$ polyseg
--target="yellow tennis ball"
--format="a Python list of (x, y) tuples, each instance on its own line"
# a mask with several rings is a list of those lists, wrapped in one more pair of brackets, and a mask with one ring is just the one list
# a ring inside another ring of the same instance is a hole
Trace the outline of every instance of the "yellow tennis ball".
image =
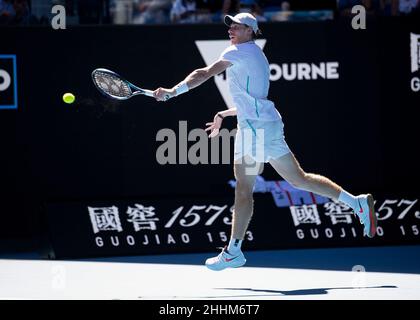
[(75, 100), (75, 96), (71, 93), (65, 93), (63, 96), (63, 101), (68, 104), (70, 104), (74, 102)]

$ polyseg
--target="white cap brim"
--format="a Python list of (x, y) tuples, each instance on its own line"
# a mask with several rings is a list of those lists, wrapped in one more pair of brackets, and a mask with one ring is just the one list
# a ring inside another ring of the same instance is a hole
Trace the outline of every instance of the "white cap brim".
[(252, 29), (255, 34), (257, 34), (258, 29), (256, 30), (251, 26), (250, 26), (247, 24), (245, 24), (238, 19), (230, 15), (226, 15), (224, 18), (224, 21), (225, 25), (229, 26), (229, 28), (232, 23), (236, 23), (242, 25), (246, 25)]
[(224, 19), (224, 23), (228, 26), (229, 26), (234, 22), (238, 24), (243, 24), (238, 20), (234, 18), (234, 17), (230, 15), (226, 15)]

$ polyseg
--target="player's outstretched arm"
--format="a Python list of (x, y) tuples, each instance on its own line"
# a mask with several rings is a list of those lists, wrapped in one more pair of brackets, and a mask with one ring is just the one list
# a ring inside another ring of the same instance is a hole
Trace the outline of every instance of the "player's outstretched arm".
[(171, 89), (163, 88), (159, 88), (154, 91), (154, 96), (157, 101), (165, 101), (173, 97), (177, 96), (190, 90), (200, 85), (212, 77), (221, 73), (227, 69), (231, 64), (229, 61), (223, 60), (219, 60), (211, 65), (201, 69), (197, 69), (192, 72), (181, 82), (172, 88)]

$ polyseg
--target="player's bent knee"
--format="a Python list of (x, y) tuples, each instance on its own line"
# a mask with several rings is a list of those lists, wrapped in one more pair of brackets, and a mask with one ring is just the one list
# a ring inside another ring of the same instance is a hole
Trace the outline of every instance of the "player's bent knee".
[(252, 188), (236, 188), (236, 196), (238, 197), (249, 198), (247, 197), (252, 196), (253, 192)]
[(253, 186), (248, 184), (237, 183), (235, 192), (237, 198), (249, 198), (253, 193)]

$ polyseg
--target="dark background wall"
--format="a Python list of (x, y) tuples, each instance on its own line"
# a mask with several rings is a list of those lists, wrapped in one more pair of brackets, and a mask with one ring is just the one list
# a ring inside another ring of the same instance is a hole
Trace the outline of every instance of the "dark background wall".
[[(161, 143), (156, 141), (156, 133), (163, 128), (170, 128), (177, 132), (179, 121), (188, 121), (188, 129), (203, 128), (225, 105), (213, 79), (191, 92), (162, 104), (145, 97), (137, 97), (125, 102), (110, 101), (100, 96), (91, 82), (90, 73), (95, 67), (104, 67), (116, 71), (138, 85), (149, 88), (173, 86), (194, 69), (205, 65), (194, 40), (225, 40), (228, 32), (224, 26), (206, 25), (184, 26), (79, 27), (58, 31), (47, 28), (0, 28), (0, 54), (15, 54), (17, 59), (18, 110), (0, 110), (0, 173), (1, 215), (0, 240), (34, 238), (40, 234), (40, 212), (44, 204), (53, 201), (105, 199), (124, 199), (153, 196), (213, 197), (234, 195), (227, 183), (233, 176), (231, 165), (159, 165), (156, 160), (156, 150)], [(419, 93), (410, 90), (410, 80), (415, 74), (410, 73), (410, 32), (420, 33), (418, 22), (398, 19), (368, 21), (368, 30), (352, 30), (349, 22), (289, 23), (263, 25), (265, 44), (264, 52), (271, 64), (338, 61), (340, 79), (329, 79), (294, 81), (277, 80), (271, 83), (270, 95), (284, 119), (286, 139), (305, 170), (326, 175), (353, 193), (367, 192), (419, 197), (418, 117)], [(78, 100), (72, 105), (65, 105), (60, 98), (64, 92), (73, 92)], [(267, 179), (278, 178), (267, 165), (263, 175)], [(226, 128), (233, 129), (237, 124), (233, 118), (225, 122)]]

